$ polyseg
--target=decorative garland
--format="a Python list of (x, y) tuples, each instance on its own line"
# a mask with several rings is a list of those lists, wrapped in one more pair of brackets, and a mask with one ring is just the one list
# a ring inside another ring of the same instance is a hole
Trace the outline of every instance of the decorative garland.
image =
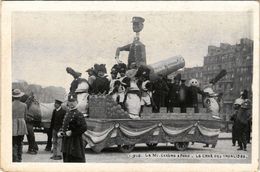
[(164, 134), (171, 136), (177, 136), (189, 131), (189, 134), (194, 134), (195, 129), (198, 128), (198, 129), (202, 135), (202, 136), (211, 137), (218, 136), (220, 132), (220, 129), (213, 129), (205, 127), (201, 125), (197, 122), (197, 123), (185, 127), (181, 127), (179, 128), (167, 126), (161, 123), (155, 124), (152, 125), (144, 128), (130, 128), (118, 123), (114, 124), (112, 124), (107, 128), (100, 132), (96, 132), (88, 130), (84, 133), (84, 138), (88, 138), (86, 139), (89, 143), (91, 141), (90, 146), (95, 146), (95, 144), (99, 144), (103, 141), (108, 139), (108, 137), (112, 138), (116, 138), (119, 129), (126, 137), (133, 138), (139, 138), (143, 135), (150, 132), (150, 131), (155, 130), (153, 134), (154, 135), (158, 135), (159, 133), (157, 132), (161, 131), (165, 133)]

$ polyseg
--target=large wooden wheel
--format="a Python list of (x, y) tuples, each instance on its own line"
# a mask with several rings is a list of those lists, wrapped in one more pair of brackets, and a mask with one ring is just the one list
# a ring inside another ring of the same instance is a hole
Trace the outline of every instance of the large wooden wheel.
[(134, 149), (135, 145), (134, 144), (132, 145), (118, 145), (118, 149), (122, 152), (125, 153), (129, 153)]
[(176, 149), (180, 151), (182, 151), (186, 150), (189, 144), (189, 142), (176, 142), (175, 145)]
[(146, 145), (150, 148), (154, 148), (159, 144), (157, 143), (146, 143)]

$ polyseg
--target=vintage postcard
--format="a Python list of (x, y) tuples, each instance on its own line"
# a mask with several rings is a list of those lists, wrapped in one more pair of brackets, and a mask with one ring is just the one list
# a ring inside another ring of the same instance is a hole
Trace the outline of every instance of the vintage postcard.
[(253, 1), (245, 2), (234, 1), (220, 2), (127, 1), (49, 2), (6, 2), (2, 2), (1, 21), (1, 127), (1, 170), (6, 171), (167, 171), (258, 171), (259, 154), (259, 4)]

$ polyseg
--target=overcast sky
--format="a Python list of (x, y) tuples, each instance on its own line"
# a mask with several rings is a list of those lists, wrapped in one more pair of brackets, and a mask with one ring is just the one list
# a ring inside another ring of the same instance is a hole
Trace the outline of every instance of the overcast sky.
[[(221, 42), (233, 44), (239, 43), (240, 38), (253, 38), (252, 23), (252, 18), (251, 13), (245, 12), (132, 12), (118, 12), (24, 12), (14, 13), (12, 23), (12, 80), (25, 80), (31, 84), (39, 84), (43, 86), (62, 86), (68, 90), (72, 77), (66, 73), (65, 68), (69, 66), (83, 73), (82, 77), (87, 77), (85, 70), (97, 63), (105, 63), (109, 72), (114, 62), (115, 52), (117, 47), (131, 43), (135, 34), (132, 30), (131, 20), (133, 16), (141, 16), (145, 19), (144, 28), (140, 35), (141, 40), (146, 46), (146, 55), (148, 64), (150, 64), (175, 55), (182, 55), (186, 62), (186, 67), (201, 66), (203, 63), (203, 57), (207, 55), (207, 49), (208, 45), (214, 45), (218, 46)], [(128, 53), (121, 53), (121, 59), (125, 62), (127, 62)]]

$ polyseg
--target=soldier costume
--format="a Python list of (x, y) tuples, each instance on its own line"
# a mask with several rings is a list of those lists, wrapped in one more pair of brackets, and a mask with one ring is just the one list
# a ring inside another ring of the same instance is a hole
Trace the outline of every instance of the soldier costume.
[(82, 134), (87, 130), (87, 127), (83, 114), (77, 110), (77, 100), (75, 95), (70, 95), (68, 98), (68, 102), (69, 110), (67, 114), (65, 115), (61, 131), (58, 135), (63, 137), (62, 146), (63, 158), (63, 162), (85, 162), (85, 150), (83, 144)]
[(141, 17), (133, 17), (132, 19), (133, 27), (133, 31), (137, 34), (135, 38), (134, 39), (133, 43), (126, 45), (122, 47), (117, 48), (116, 55), (116, 59), (118, 60), (120, 52), (121, 51), (129, 51), (128, 59), (128, 63), (127, 67), (130, 68), (131, 64), (134, 63), (135, 63), (137, 67), (141, 66), (146, 64), (146, 56), (145, 45), (141, 42), (139, 37), (139, 33), (143, 28), (143, 22), (146, 20)]
[(235, 125), (237, 126), (237, 130), (239, 134), (238, 135), (238, 143), (240, 147), (238, 150), (242, 150), (246, 151), (247, 145), (246, 135), (248, 122), (251, 117), (251, 113), (250, 115), (249, 111), (251, 104), (249, 100), (247, 98), (242, 104), (240, 109), (239, 110), (237, 114), (236, 124)]
[(239, 98), (235, 100), (234, 105), (234, 111), (230, 119), (232, 122), (233, 120), (232, 133), (232, 143), (234, 147), (236, 143), (236, 142), (238, 139), (238, 137), (239, 133), (238, 133), (236, 124), (237, 114), (240, 108), (242, 103), (243, 103), (243, 100), (240, 98)]

